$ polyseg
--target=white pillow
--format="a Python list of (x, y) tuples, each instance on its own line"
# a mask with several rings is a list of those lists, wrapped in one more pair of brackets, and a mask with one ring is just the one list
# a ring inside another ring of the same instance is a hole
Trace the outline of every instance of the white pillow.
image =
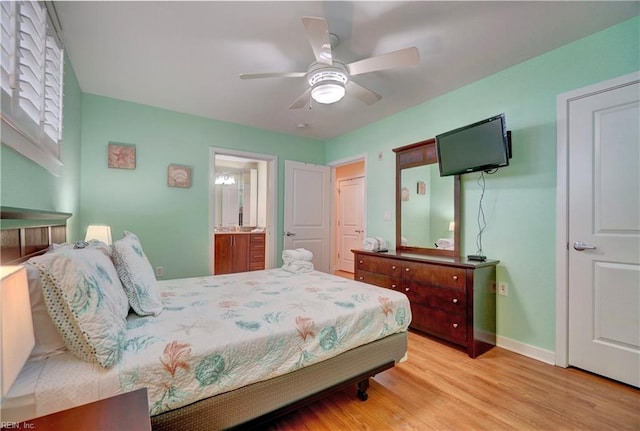
[(115, 365), (119, 358), (126, 325), (125, 319), (128, 309), (126, 298), (122, 293), (122, 288), (113, 264), (105, 250), (98, 246), (82, 249), (65, 248), (30, 259), (30, 263), (39, 270), (43, 291), (43, 296), (51, 317), (69, 350), (81, 359), (90, 362), (97, 362), (102, 366), (107, 368)]
[(67, 350), (65, 344), (49, 314), (44, 300), (39, 270), (27, 261), (24, 266), (26, 267), (32, 316), (35, 339), (35, 345), (31, 353), (31, 358), (36, 359), (40, 359), (57, 354), (62, 353)]
[(119, 277), (122, 283), (132, 309), (139, 315), (143, 316), (148, 315), (156, 316), (161, 312), (163, 308), (161, 299), (154, 273), (151, 265), (143, 251), (141, 244), (138, 238), (135, 234), (128, 231), (124, 231), (124, 235), (122, 239), (115, 241), (112, 245), (112, 256)]

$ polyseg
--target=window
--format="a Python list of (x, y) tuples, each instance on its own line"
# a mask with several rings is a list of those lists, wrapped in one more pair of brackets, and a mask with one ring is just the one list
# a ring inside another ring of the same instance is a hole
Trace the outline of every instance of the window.
[(1, 4), (1, 44), (2, 142), (57, 175), (62, 165), (60, 158), (60, 145), (62, 130), (63, 65), (64, 61), (62, 44), (46, 6), (44, 2), (21, 1), (17, 2), (3, 2)]

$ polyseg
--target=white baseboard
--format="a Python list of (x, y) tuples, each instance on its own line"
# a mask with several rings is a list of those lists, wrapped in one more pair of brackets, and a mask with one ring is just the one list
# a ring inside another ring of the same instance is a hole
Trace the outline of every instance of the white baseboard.
[(496, 336), (496, 345), (504, 349), (509, 350), (514, 352), (551, 365), (555, 365), (555, 352), (543, 349), (533, 346), (502, 336)]

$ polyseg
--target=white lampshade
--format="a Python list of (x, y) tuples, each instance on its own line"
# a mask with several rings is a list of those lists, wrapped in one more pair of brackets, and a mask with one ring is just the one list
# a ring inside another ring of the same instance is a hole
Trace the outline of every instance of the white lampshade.
[(102, 225), (88, 225), (87, 232), (85, 238), (85, 242), (93, 239), (101, 241), (108, 245), (112, 245), (112, 239), (111, 235), (110, 226)]
[(0, 298), (1, 340), (1, 392), (3, 396), (8, 392), (30, 354), (35, 344), (33, 325), (26, 270), (23, 266), (1, 266), (0, 270), (1, 278), (0, 289), (1, 293)]

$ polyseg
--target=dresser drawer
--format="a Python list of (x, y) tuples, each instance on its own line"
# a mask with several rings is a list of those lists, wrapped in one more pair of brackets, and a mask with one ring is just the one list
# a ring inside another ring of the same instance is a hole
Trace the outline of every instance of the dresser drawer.
[(465, 313), (467, 304), (466, 297), (466, 292), (462, 290), (423, 285), (414, 282), (403, 280), (402, 289), (401, 291), (407, 295), (410, 301), (420, 305), (444, 310), (455, 313)]
[(400, 276), (401, 263), (396, 261), (397, 260), (381, 257), (360, 255), (356, 255), (356, 261), (357, 269), (365, 271), (378, 273), (393, 276)]
[(264, 247), (265, 241), (265, 235), (263, 234), (250, 234), (250, 243), (251, 247)]
[(412, 321), (411, 326), (419, 330), (435, 335), (453, 342), (460, 343), (466, 342), (467, 334), (467, 326), (466, 319), (464, 314), (452, 313), (437, 309), (426, 307), (413, 303), (411, 304), (412, 316)]
[(444, 266), (421, 263), (413, 262), (402, 262), (402, 276), (404, 280), (418, 281), (425, 284), (429, 284), (457, 289), (464, 289), (466, 284), (465, 275), (465, 270), (461, 268), (455, 268)]
[(253, 262), (260, 262), (264, 263), (265, 257), (264, 251), (256, 251), (252, 250), (250, 254), (250, 261)]
[(400, 279), (395, 277), (391, 277), (386, 275), (367, 271), (358, 270), (355, 276), (355, 280), (374, 285), (395, 290), (400, 290)]

